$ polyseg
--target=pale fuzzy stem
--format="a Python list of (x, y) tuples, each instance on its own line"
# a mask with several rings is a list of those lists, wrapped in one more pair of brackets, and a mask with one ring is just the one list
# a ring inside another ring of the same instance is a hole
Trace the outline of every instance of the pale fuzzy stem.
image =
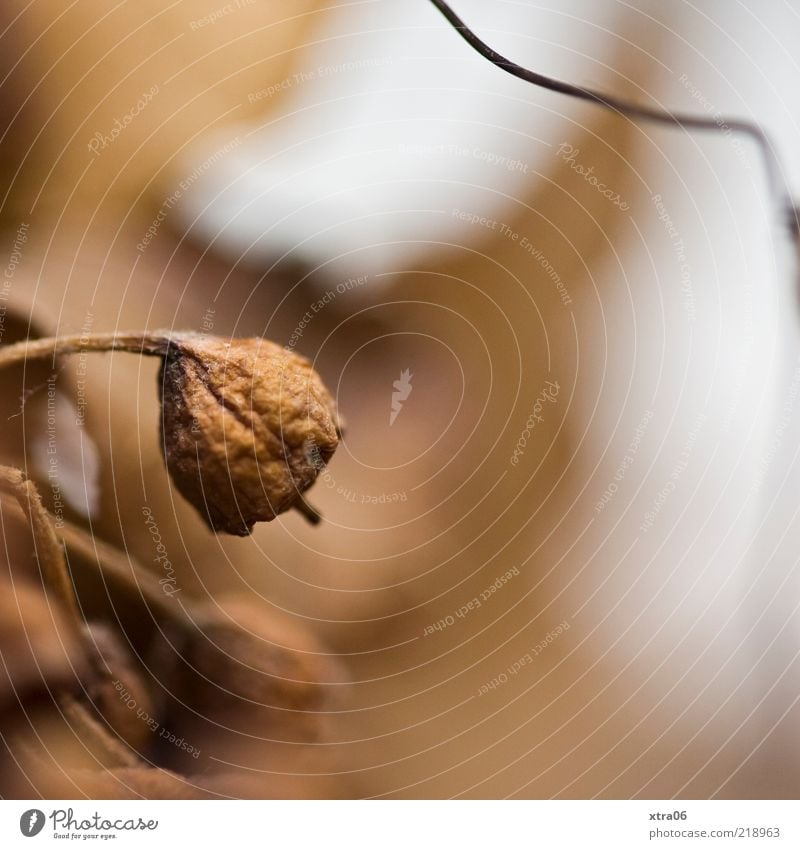
[(99, 352), (122, 351), (144, 355), (165, 356), (172, 337), (168, 331), (144, 332), (139, 330), (135, 332), (79, 334), (25, 341), (0, 348), (0, 367), (21, 363), (28, 360), (52, 358), (62, 355), (86, 352)]
[(67, 565), (62, 544), (56, 536), (51, 517), (45, 508), (35, 484), (31, 481), (19, 470), (12, 467), (0, 466), (0, 484), (10, 491), (23, 512), (33, 533), (36, 555), (46, 584), (55, 594), (65, 607), (72, 627), (82, 634), (82, 621), (73, 585)]

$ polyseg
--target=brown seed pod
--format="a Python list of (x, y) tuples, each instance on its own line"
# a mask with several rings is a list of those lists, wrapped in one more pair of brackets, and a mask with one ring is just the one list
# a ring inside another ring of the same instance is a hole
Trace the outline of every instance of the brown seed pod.
[(255, 731), (273, 738), (315, 741), (324, 738), (327, 730), (326, 713), (339, 706), (347, 679), (339, 664), (309, 631), (264, 605), (249, 599), (232, 598), (196, 611), (198, 631), (189, 635), (183, 651), (185, 662), (176, 684), (195, 718), (210, 724), (213, 732), (226, 728)]
[(162, 447), (167, 468), (180, 493), (197, 509), (213, 530), (242, 536), (249, 535), (255, 522), (269, 521), (292, 507), (308, 509), (301, 498), (339, 445), (340, 426), (335, 403), (308, 360), (260, 337), (227, 341), (197, 334), (171, 334), (160, 377), (162, 409)]
[(225, 340), (195, 333), (137, 331), (129, 333), (94, 334), (43, 339), (0, 347), (0, 368), (34, 359), (80, 352), (123, 351), (162, 358), (160, 389), (162, 408), (162, 448), (168, 469), (179, 490), (197, 509), (212, 529), (246, 537), (256, 521), (268, 521), (293, 506), (315, 524), (321, 517), (303, 500), (302, 493), (311, 486), (338, 446), (340, 422), (334, 402), (308, 360), (269, 341), (257, 338)]

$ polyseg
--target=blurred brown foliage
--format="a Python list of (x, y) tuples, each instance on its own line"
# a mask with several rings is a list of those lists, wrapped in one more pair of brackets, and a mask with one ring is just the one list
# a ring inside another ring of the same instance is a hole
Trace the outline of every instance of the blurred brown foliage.
[[(705, 682), (702, 668), (680, 680), (672, 714), (653, 712), (664, 693), (642, 684), (648, 671), (608, 655), (604, 636), (580, 641), (574, 628), (549, 648), (526, 682), (477, 697), (479, 688), (513, 663), (575, 607), (570, 588), (585, 579), (598, 622), (640, 577), (635, 564), (608, 572), (626, 553), (613, 539), (600, 563), (592, 563), (600, 543), (582, 530), (592, 497), (582, 489), (581, 466), (595, 465), (582, 421), (606, 367), (626, 374), (625, 310), (596, 317), (598, 279), (628, 299), (628, 282), (608, 251), (633, 233), (629, 220), (605, 220), (606, 200), (579, 176), (553, 165), (552, 179), (543, 179), (508, 216), (513, 231), (534, 233), (569, 286), (575, 309), (567, 312), (544, 270), (497, 235), (476, 232), (474, 244), (404, 280), (403, 300), (386, 320), (329, 309), (303, 336), (302, 352), (312, 357), (348, 419), (349, 435), (313, 497), (329, 519), (320, 533), (289, 515), (241, 540), (214, 536), (171, 486), (160, 452), (156, 363), (119, 353), (56, 363), (58, 394), (83, 412), (78, 435), (59, 417), (60, 458), (97, 456), (97, 505), (91, 509), (80, 474), (64, 517), (122, 554), (128, 586), (108, 580), (91, 549), (70, 550), (70, 563), (83, 614), (92, 625), (100, 665), (66, 630), (63, 612), (43, 587), (32, 540), (19, 511), (3, 500), (2, 588), (0, 592), (0, 795), (30, 798), (463, 796), (626, 796), (644, 785), (654, 798), (701, 795), (731, 774), (741, 759), (705, 734), (706, 708), (686, 717), (680, 712)], [(246, 95), (285, 78), (312, 17), (330, 5), (314, 0), (259, 2), (206, 28), (190, 24), (219, 8), (219, 1), (108, 3), (6, 0), (0, 9), (2, 90), (2, 240), (9, 253), (25, 228), (0, 343), (36, 335), (164, 327), (287, 340), (312, 297), (291, 268), (269, 273), (240, 267), (185, 239), (171, 219), (144, 253), (136, 249), (159, 209), (184, 177), (181, 155), (197, 137), (279, 109), (281, 96), (253, 104)], [(24, 469), (56, 509), (41, 444), (51, 363), (0, 374), (1, 461)], [(625, 160), (642, 140), (632, 125), (593, 111), (569, 138), (625, 197), (638, 186)], [(726, 795), (790, 793), (790, 757), (773, 737), (725, 787)], [(556, 405), (522, 458), (517, 478), (499, 473), (543, 383), (556, 375), (570, 404)], [(481, 593), (513, 563), (522, 574), (454, 629), (425, 639), (426, 629)], [(420, 414), (404, 414), (390, 432), (387, 417), (391, 381), (406, 368), (419, 375), (413, 400)], [(617, 51), (617, 94), (639, 94), (645, 59), (628, 45)], [(96, 155), (87, 146), (156, 86), (158, 92), (109, 147)], [(142, 570), (164, 585), (163, 603), (190, 614), (181, 625), (134, 588)], [(606, 426), (630, 387), (612, 380), (605, 393)], [(629, 38), (658, 55), (660, 35), (638, 23)], [(86, 684), (90, 666), (121, 670), (104, 684)], [(377, 500), (388, 492), (408, 497), (388, 507)], [(169, 566), (156, 559), (156, 534)]]

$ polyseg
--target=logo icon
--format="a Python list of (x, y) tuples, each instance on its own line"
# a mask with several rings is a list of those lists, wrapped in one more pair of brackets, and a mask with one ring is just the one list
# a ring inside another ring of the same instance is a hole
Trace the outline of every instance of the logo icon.
[(394, 424), (399, 414), (403, 407), (404, 402), (409, 398), (413, 388), (411, 382), (413, 376), (408, 368), (401, 372), (399, 379), (393, 382), (394, 391), (392, 394), (392, 400), (390, 418), (390, 427)]
[(24, 812), (20, 818), (20, 829), (22, 834), (28, 837), (32, 837), (38, 835), (44, 827), (45, 821), (45, 815), (40, 809), (31, 809)]

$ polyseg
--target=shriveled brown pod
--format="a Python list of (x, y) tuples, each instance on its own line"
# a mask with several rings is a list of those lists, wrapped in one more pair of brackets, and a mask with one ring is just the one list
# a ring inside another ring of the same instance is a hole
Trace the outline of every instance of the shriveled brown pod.
[(194, 334), (173, 334), (163, 362), (160, 382), (162, 402), (162, 446), (168, 470), (181, 494), (194, 505), (213, 530), (242, 536), (250, 533), (255, 522), (269, 521), (292, 507), (306, 508), (301, 496), (313, 483), (338, 446), (340, 427), (335, 403), (308, 360), (273, 343), (259, 338), (225, 340)]
[(192, 734), (205, 734), (210, 727), (215, 734), (229, 728), (275, 740), (317, 741), (325, 737), (327, 730), (327, 713), (341, 703), (346, 677), (339, 663), (326, 650), (311, 632), (252, 599), (223, 599), (219, 606), (206, 606), (197, 610), (197, 631), (187, 634), (180, 671), (176, 677), (176, 687), (191, 715), (188, 721), (199, 726), (207, 725), (205, 731), (193, 730)]
[(262, 338), (229, 339), (184, 332), (156, 331), (63, 337), (30, 341), (0, 348), (0, 367), (34, 359), (81, 352), (122, 351), (161, 358), (162, 446), (166, 465), (179, 491), (196, 508), (212, 530), (246, 537), (257, 521), (269, 521), (290, 508), (296, 508), (315, 524), (320, 518), (302, 497), (337, 448), (341, 430), (335, 403), (307, 359)]

